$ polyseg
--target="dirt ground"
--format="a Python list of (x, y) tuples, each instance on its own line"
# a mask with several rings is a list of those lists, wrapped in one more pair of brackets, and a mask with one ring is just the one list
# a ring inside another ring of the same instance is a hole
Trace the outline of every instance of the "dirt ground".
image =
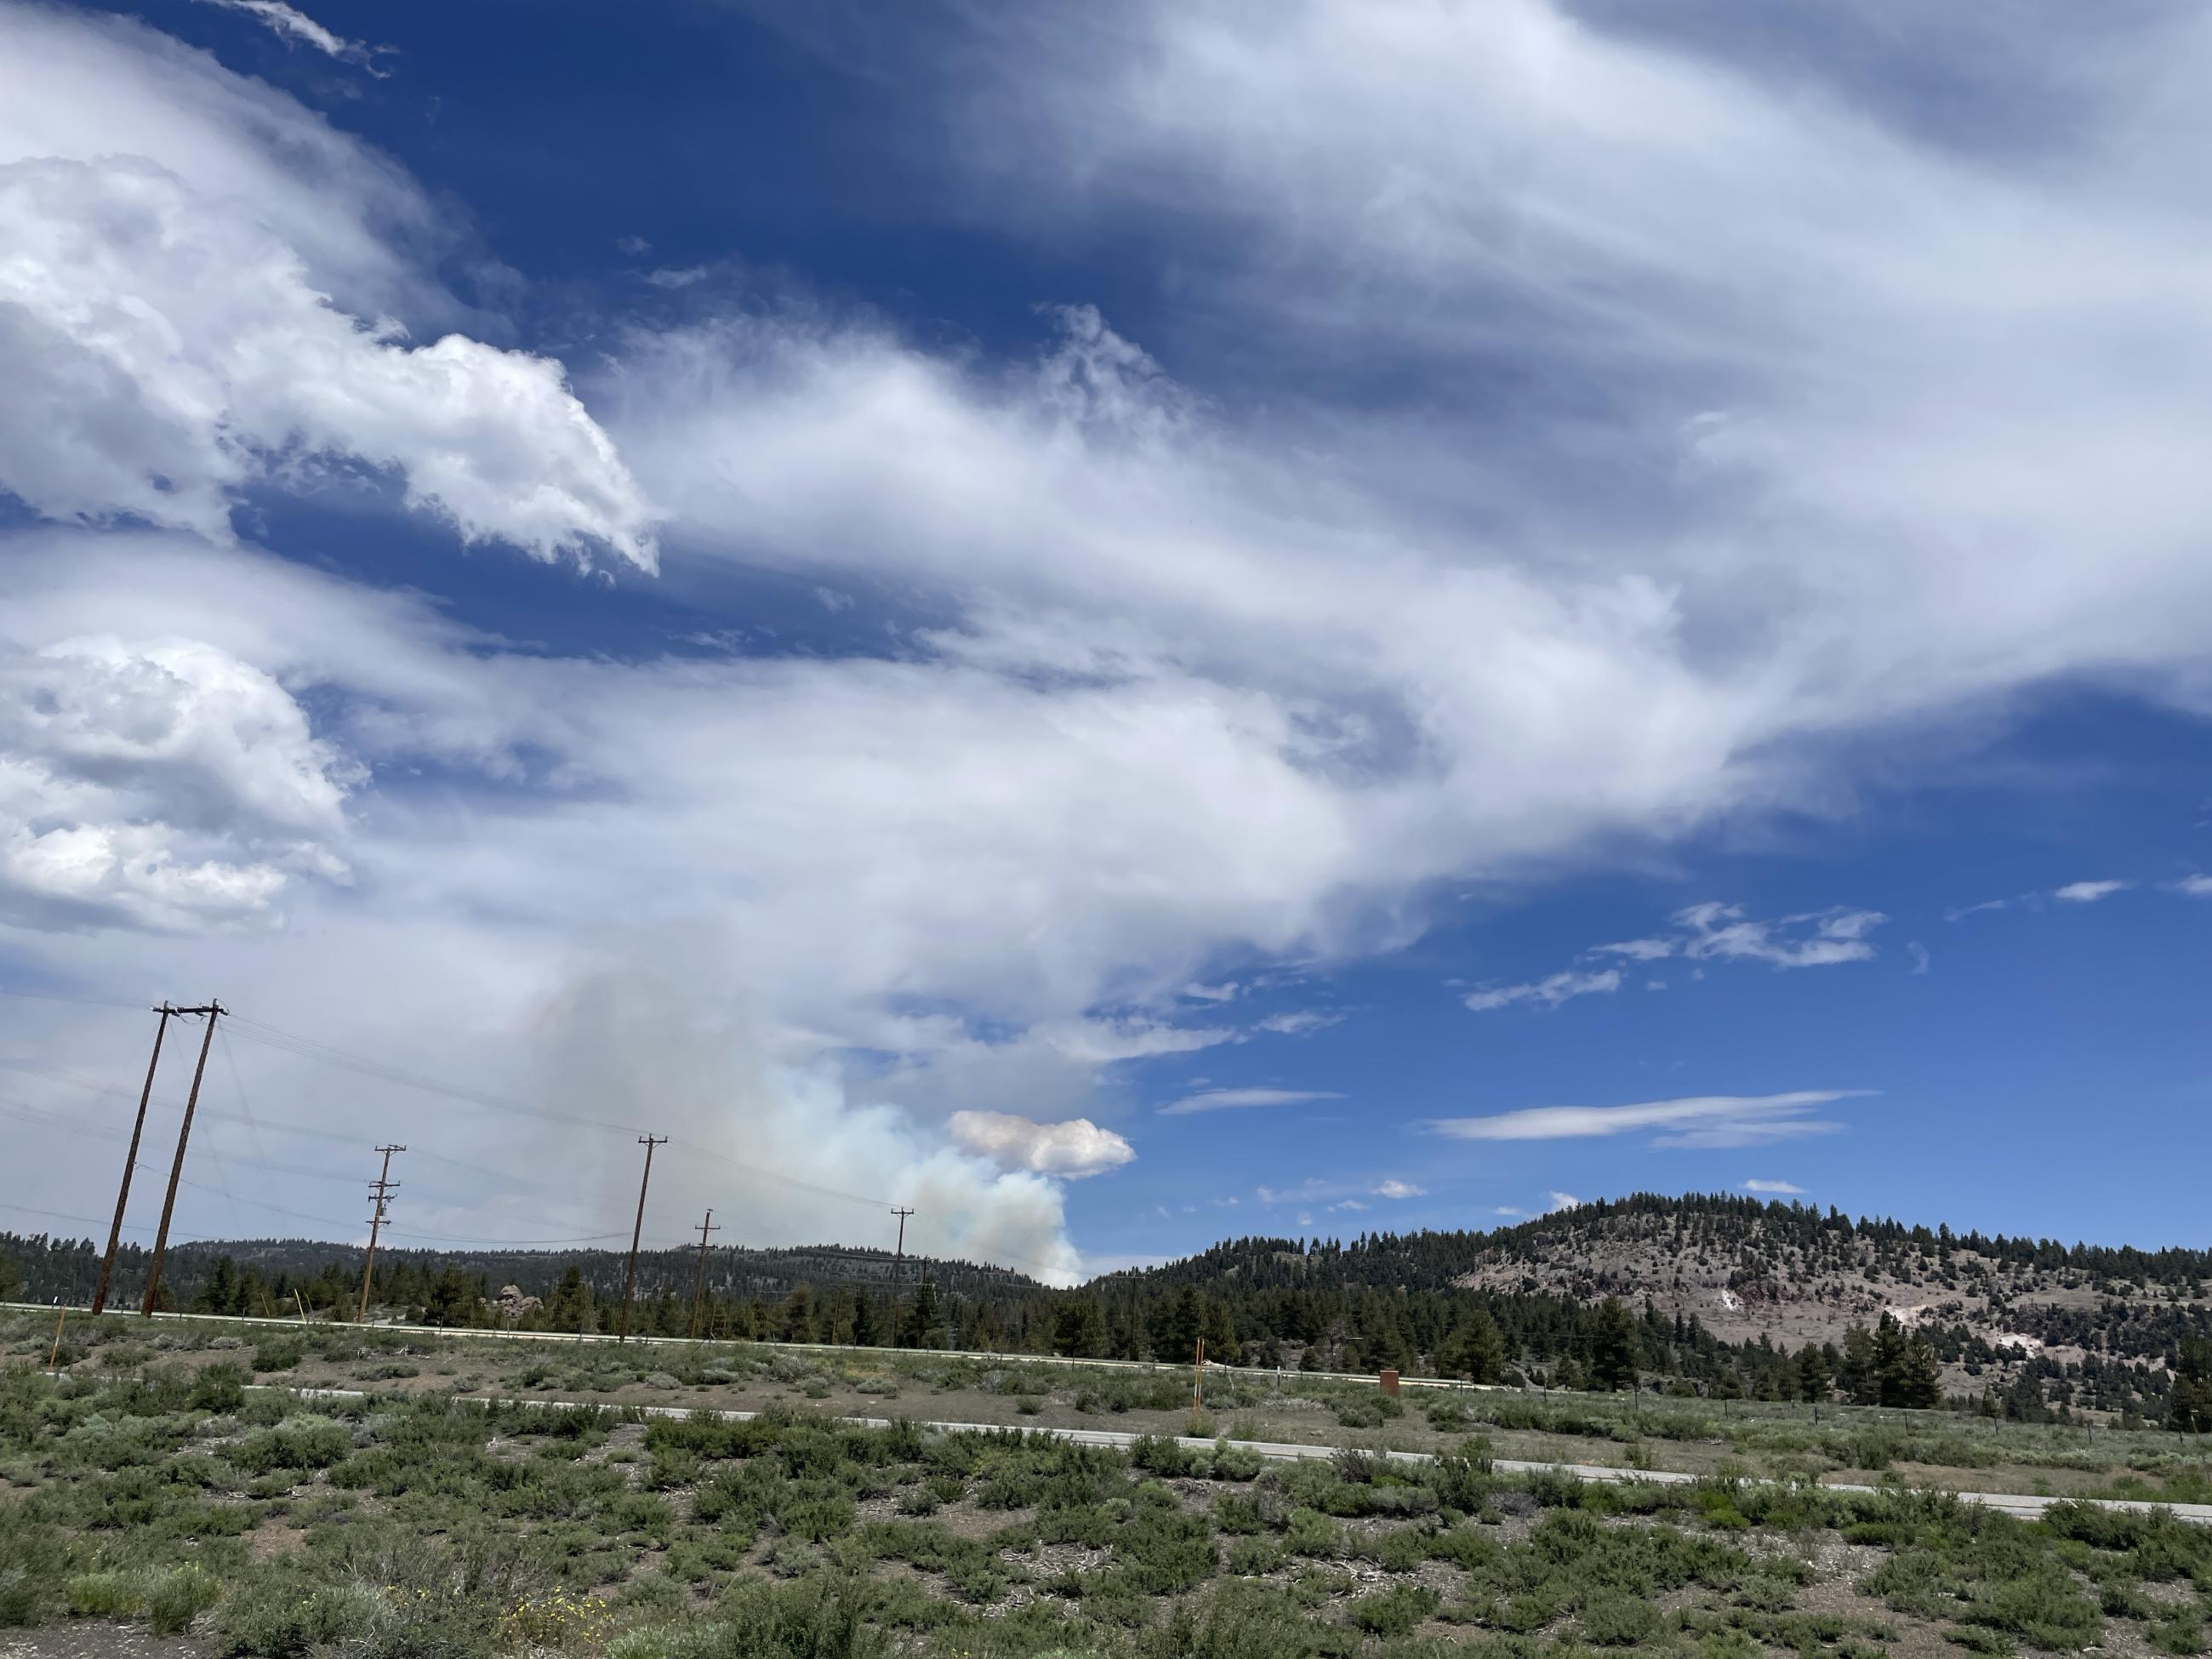
[(0, 1632), (0, 1659), (201, 1659), (208, 1650), (191, 1638), (155, 1638), (142, 1628), (103, 1622), (72, 1622), (30, 1631)]

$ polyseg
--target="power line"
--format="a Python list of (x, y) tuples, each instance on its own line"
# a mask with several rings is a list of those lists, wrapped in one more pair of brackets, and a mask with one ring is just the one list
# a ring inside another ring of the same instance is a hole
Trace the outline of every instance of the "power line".
[[(240, 1036), (268, 1048), (486, 1110), (618, 1133), (634, 1133), (635, 1127), (447, 1083), (223, 1008), (225, 1056), (242, 1109), (240, 1116), (210, 1111), (221, 1121), (243, 1122), (258, 1152), (261, 1124), (252, 1110), (229, 1040), (231, 1025)], [(654, 1136), (652, 1139), (727, 1166), (750, 1177), (843, 1202), (880, 1206), (882, 1200), (835, 1188), (738, 1158), (711, 1146), (677, 1138)], [(476, 1239), (392, 1229), (392, 1237), (493, 1248), (593, 1243), (620, 1237), (617, 1232), (526, 1241)], [(45, 1074), (100, 1093), (122, 1094), (117, 1088), (33, 1061), (0, 1058), (0, 1065)], [(106, 1000), (0, 988), (7, 994), (117, 1007), (135, 1006)], [(508, 1174), (426, 1152), (420, 1155), (469, 1172), (524, 1184)], [(261, 1209), (327, 1226), (350, 1225), (248, 1200), (241, 1201)], [(350, 1137), (324, 1130), (270, 1123), (272, 1132), (343, 1140)], [(264, 1158), (231, 1161), (312, 1177), (324, 1173), (274, 1163)], [(999, 1252), (1004, 1260), (1048, 1275), (1057, 1271), (1057, 1266)], [(219, 1191), (234, 1206), (239, 1203), (225, 1179)], [(187, 1132), (195, 1102), (187, 1098)], [(898, 1255), (902, 1258), (902, 1214)], [(216, 1153), (219, 1176), (224, 1161)]]
[(0, 995), (22, 999), (136, 1011), (145, 1006), (142, 1001), (75, 995), (52, 991), (37, 991), (19, 988), (0, 987)]
[[(241, 1015), (233, 1017), (240, 1036), (279, 1050), (484, 1109), (539, 1120), (563, 1122), (617, 1134), (635, 1135), (638, 1127), (564, 1111), (544, 1104), (532, 1104), (483, 1091), (453, 1085), (366, 1056), (359, 1055)], [(872, 1206), (881, 1206), (881, 1198), (848, 1192), (746, 1162), (700, 1143), (663, 1137), (686, 1152), (724, 1164), (747, 1175), (836, 1200)]]

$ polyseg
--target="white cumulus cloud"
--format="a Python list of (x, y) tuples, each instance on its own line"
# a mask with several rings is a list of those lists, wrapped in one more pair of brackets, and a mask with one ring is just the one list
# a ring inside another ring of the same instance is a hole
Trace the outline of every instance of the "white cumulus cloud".
[(1783, 1195), (1802, 1195), (1807, 1189), (1786, 1180), (1752, 1178), (1743, 1183), (1744, 1190), (1756, 1194)]
[(955, 1142), (1006, 1167), (1072, 1178), (1096, 1176), (1133, 1161), (1136, 1153), (1126, 1138), (1083, 1118), (1045, 1124), (1006, 1113), (963, 1110), (952, 1114), (946, 1126)]
[[(419, 343), (392, 313), (348, 311), (336, 294), (440, 307), (395, 277), (392, 254), (323, 231), (331, 207), (299, 204), (295, 188), (264, 198), (242, 189), (269, 168), (252, 134), (270, 96), (212, 65), (155, 46), (131, 27), (11, 8), (0, 14), (0, 50), (15, 112), (0, 124), (0, 369), (13, 393), (0, 406), (0, 483), (46, 518), (94, 522), (125, 517), (227, 539), (230, 508), (242, 488), (361, 466), (393, 478), (407, 504), (446, 520), (465, 541), (501, 540), (542, 559), (599, 551), (649, 570), (657, 560), (653, 510), (556, 362), (450, 331)], [(413, 196), (372, 160), (342, 155), (325, 167), (363, 220)], [(90, 70), (103, 77), (82, 88), (95, 111), (135, 101), (156, 108), (120, 115), (92, 150), (81, 113), (32, 118)], [(290, 137), (342, 153), (344, 143), (295, 107), (284, 113)]]
[(312, 732), (307, 713), (272, 677), (215, 646), (174, 638), (129, 641), (109, 635), (74, 636), (28, 650), (0, 637), (0, 913), (76, 927), (117, 923), (169, 930), (241, 921), (267, 911), (295, 874), (343, 876), (343, 799), (360, 770)]

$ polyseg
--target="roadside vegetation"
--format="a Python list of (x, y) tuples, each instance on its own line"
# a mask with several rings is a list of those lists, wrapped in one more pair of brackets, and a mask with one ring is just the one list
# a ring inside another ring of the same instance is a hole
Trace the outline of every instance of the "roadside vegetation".
[[(1294, 1408), (1343, 1443), (1334, 1460), (1267, 1463), (1235, 1437), (1282, 1405), (1267, 1379), (1216, 1380), (1201, 1447), (1151, 1433), (1128, 1450), (1078, 1446), (1024, 1431), (1047, 1416), (1138, 1430), (1187, 1427), (1188, 1374), (1005, 1364), (902, 1353), (863, 1365), (757, 1349), (552, 1348), (343, 1328), (236, 1332), (110, 1320), (72, 1338), (58, 1378), (42, 1373), (52, 1334), (20, 1316), (0, 1326), (11, 1369), (0, 1377), (0, 1626), (125, 1622), (189, 1637), (206, 1656), (466, 1659), (529, 1653), (672, 1659), (884, 1655), (1263, 1659), (1474, 1651), (1503, 1659), (1565, 1659), (1609, 1648), (1725, 1658), (2087, 1650), (2187, 1656), (2203, 1652), (2212, 1603), (2212, 1528), (2068, 1504), (2027, 1524), (1909, 1485), (1899, 1468), (1939, 1454), (1986, 1472), (2072, 1455), (2051, 1431), (1923, 1418), (1889, 1423), (1706, 1413), (1677, 1403), (1468, 1393), (1400, 1401), (1346, 1383), (1317, 1389)], [(1693, 1449), (1712, 1461), (1696, 1483), (1600, 1483), (1497, 1469), (1504, 1441), (1531, 1434), (1617, 1451), (1616, 1462)], [(1745, 1478), (1780, 1458), (1863, 1465), (1881, 1455), (1891, 1468), (1880, 1492), (1850, 1494)], [(998, 1403), (1006, 1426), (944, 1432), (912, 1419), (958, 1417), (946, 1404)], [(757, 1419), (645, 1414), (642, 1403), (710, 1406), (750, 1391)], [(316, 1380), (358, 1392), (305, 1399), (289, 1389)], [(1392, 1460), (1384, 1449), (1416, 1439), (1433, 1460)], [(884, 1427), (839, 1420), (864, 1400)], [(542, 1403), (486, 1404), (469, 1389)], [(2172, 1485), (2182, 1469), (2136, 1472)]]

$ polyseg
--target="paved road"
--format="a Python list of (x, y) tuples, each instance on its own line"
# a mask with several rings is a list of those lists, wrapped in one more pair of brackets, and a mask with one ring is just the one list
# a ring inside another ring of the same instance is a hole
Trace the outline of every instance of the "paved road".
[[(1962, 1492), (1951, 1494), (1960, 1500), (2028, 1520), (2039, 1518), (2056, 1504), (2074, 1500), (2099, 1508), (2145, 1513), (2162, 1508), (2188, 1523), (2212, 1525), (2212, 1504), (2160, 1503), (2134, 1499), (2084, 1498), (2075, 1500), (2033, 1494)], [(1643, 1471), (1609, 1466), (1544, 1462), (1499, 1458), (1493, 1468), (1506, 1474), (1553, 1473), (1595, 1482), (1644, 1481), (1662, 1485), (1692, 1485), (1699, 1477), (1679, 1471)], [(1123, 1431), (917, 1420), (917, 1426), (953, 1432), (1004, 1433), (1011, 1428), (1085, 1445), (1129, 1449), (1144, 1436)], [(1342, 1448), (1298, 1443), (1236, 1441), (1231, 1444), (1273, 1462), (1324, 1461), (1334, 1457)], [(367, 1391), (256, 1385), (303, 1398), (368, 1398)], [(461, 1401), (544, 1408), (595, 1402), (456, 1396)], [(696, 1408), (666, 1406), (617, 1408), (639, 1411), (645, 1416), (681, 1419), (700, 1414)], [(707, 1413), (720, 1421), (747, 1421), (759, 1414), (751, 1411), (722, 1409)], [(1419, 1463), (1434, 1461), (1431, 1454), (1391, 1450), (1382, 1455), (1397, 1461)], [(1218, 1442), (1203, 1437), (1176, 1437), (1176, 1444), (1191, 1449), (1212, 1449)], [(1878, 1487), (1837, 1483), (1821, 1486), (1826, 1492), (1874, 1494)], [(838, 1420), (872, 1429), (890, 1426), (890, 1419), (848, 1416)]]

